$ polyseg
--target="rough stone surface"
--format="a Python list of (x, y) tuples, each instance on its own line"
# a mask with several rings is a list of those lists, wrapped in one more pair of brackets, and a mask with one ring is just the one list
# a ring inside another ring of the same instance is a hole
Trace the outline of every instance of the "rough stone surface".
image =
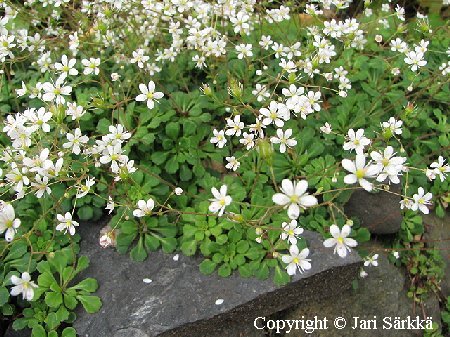
[[(100, 312), (91, 315), (79, 310), (77, 319), (74, 325), (81, 337), (137, 337), (169, 336), (184, 337), (245, 336), (254, 337), (267, 336), (261, 331), (251, 329), (251, 322), (260, 315), (267, 316), (301, 302), (310, 303), (334, 293), (340, 293), (344, 288), (348, 288), (355, 277), (361, 264), (355, 251), (343, 260), (333, 253), (331, 249), (325, 249), (317, 234), (309, 232), (304, 234), (311, 250), (312, 270), (296, 276), (291, 283), (283, 287), (276, 287), (271, 279), (263, 281), (253, 278), (245, 279), (236, 274), (224, 279), (216, 275), (205, 276), (199, 272), (198, 265), (201, 260), (181, 255), (178, 261), (174, 261), (171, 255), (160, 252), (152, 253), (146, 261), (141, 263), (131, 261), (128, 255), (122, 256), (113, 250), (100, 248), (97, 242), (99, 226), (79, 226), (82, 237), (81, 253), (90, 257), (91, 265), (85, 272), (86, 276), (97, 278), (100, 285), (97, 294), (102, 298), (103, 304)], [(225, 300), (222, 305), (214, 304), (219, 297)], [(148, 284), (142, 282), (143, 278), (149, 278), (153, 281)]]
[[(287, 310), (283, 315), (284, 319), (299, 319), (303, 316), (307, 319), (316, 316), (320, 318), (327, 317), (331, 322), (326, 330), (317, 330), (310, 336), (319, 337), (334, 337), (338, 336), (355, 337), (406, 337), (423, 336), (423, 330), (405, 330), (383, 329), (383, 317), (399, 317), (404, 320), (407, 316), (414, 317), (418, 316), (422, 317), (422, 307), (414, 307), (413, 301), (406, 296), (407, 290), (406, 279), (404, 270), (389, 263), (386, 257), (380, 254), (378, 267), (364, 267), (368, 274), (365, 279), (359, 280), (357, 289), (344, 291), (337, 296), (333, 296), (316, 302), (311, 302), (306, 305)], [(355, 317), (374, 319), (375, 315), (377, 320), (377, 330), (350, 329)], [(440, 322), (439, 301), (433, 296), (424, 306), (424, 310), (427, 316), (431, 316), (434, 322)], [(348, 324), (344, 329), (338, 330), (333, 327), (333, 320), (338, 317), (344, 317)], [(304, 331), (294, 330), (285, 336), (296, 337), (305, 336)]]
[(423, 221), (425, 228), (426, 232), (424, 236), (427, 246), (432, 247), (439, 249), (446, 265), (444, 278), (441, 287), (444, 297), (450, 296), (450, 214), (446, 214), (444, 218), (439, 218), (433, 214), (423, 216)]
[(11, 326), (9, 326), (4, 335), (4, 337), (27, 337), (31, 336), (31, 330), (29, 329), (25, 329), (17, 331), (13, 330)]
[[(367, 228), (371, 233), (378, 234), (390, 234), (397, 233), (400, 228), (402, 220), (402, 216), (399, 203), (401, 200), (400, 196), (382, 191), (375, 193), (370, 193), (361, 189), (359, 189), (354, 192), (345, 206), (345, 213), (350, 217), (354, 216), (360, 219), (362, 226)], [(400, 185), (391, 185), (391, 191), (398, 193), (400, 193)]]

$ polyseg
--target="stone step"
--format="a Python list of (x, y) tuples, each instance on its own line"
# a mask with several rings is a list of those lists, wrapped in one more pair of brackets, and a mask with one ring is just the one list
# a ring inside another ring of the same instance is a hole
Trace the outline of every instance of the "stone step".
[[(95, 277), (99, 283), (97, 295), (101, 297), (103, 305), (97, 314), (88, 314), (79, 308), (74, 326), (80, 337), (132, 337), (177, 336), (201, 337), (227, 336), (234, 337), (243, 335), (233, 330), (236, 322), (247, 322), (240, 324), (246, 336), (265, 336), (255, 329), (253, 335), (250, 328), (257, 317), (266, 316), (300, 303), (307, 303), (338, 293), (350, 287), (352, 281), (357, 275), (362, 262), (354, 250), (344, 259), (333, 254), (333, 250), (324, 248), (320, 235), (306, 231), (303, 235), (307, 240), (311, 251), (312, 269), (302, 274), (297, 274), (288, 285), (279, 287), (274, 284), (272, 279), (264, 280), (253, 278), (243, 278), (236, 273), (225, 279), (214, 274), (207, 276), (200, 273), (198, 266), (202, 259), (179, 255), (178, 261), (174, 261), (173, 254), (164, 254), (162, 251), (151, 253), (145, 262), (133, 262), (128, 255), (119, 255), (114, 249), (103, 249), (98, 244), (98, 237), (101, 226), (93, 224), (80, 226), (80, 233), (82, 237), (81, 254), (89, 257), (91, 261), (90, 267), (84, 272), (84, 277)], [(152, 279), (152, 283), (143, 283), (144, 278)], [(216, 305), (217, 299), (224, 299), (222, 304)]]

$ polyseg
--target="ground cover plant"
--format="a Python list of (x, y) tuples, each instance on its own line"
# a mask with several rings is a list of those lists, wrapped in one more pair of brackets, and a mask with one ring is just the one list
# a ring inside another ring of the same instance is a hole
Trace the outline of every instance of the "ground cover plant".
[[(288, 283), (291, 275), (309, 270), (314, 263), (302, 234), (306, 228), (324, 235), (324, 248), (342, 257), (370, 238), (370, 232), (344, 213), (343, 206), (356, 188), (373, 193), (393, 193), (392, 185), (401, 185), (402, 228), (391, 249), (393, 262), (405, 264), (416, 277), (410, 295), (419, 301), (423, 292), (438, 289), (441, 270), (438, 253), (426, 251), (416, 239), (424, 231), (420, 214), (432, 211), (443, 217), (450, 201), (448, 173), (449, 141), (448, 109), (450, 57), (448, 24), (438, 15), (418, 14), (406, 21), (404, 8), (387, 1), (364, 1), (362, 12), (351, 18), (346, 10), (352, 1), (338, 0), (299, 2), (171, 0), (1, 1), (0, 40), (1, 73), (0, 108), (2, 121), (0, 170), (0, 305), (3, 316), (13, 320), (14, 329), (31, 328), (35, 337), (76, 336), (70, 324), (77, 318), (73, 311), (80, 304), (89, 312), (98, 311), (102, 301), (93, 294), (99, 285), (93, 278), (78, 279), (77, 275), (89, 266), (88, 258), (78, 255), (80, 237), (76, 229), (109, 214), (111, 218), (107, 227), (98, 233), (100, 246), (113, 248), (139, 262), (149, 258), (154, 250), (204, 256), (199, 270), (226, 277), (235, 272), (244, 277), (272, 278), (278, 284)], [(373, 254), (361, 251), (368, 265), (377, 263)]]

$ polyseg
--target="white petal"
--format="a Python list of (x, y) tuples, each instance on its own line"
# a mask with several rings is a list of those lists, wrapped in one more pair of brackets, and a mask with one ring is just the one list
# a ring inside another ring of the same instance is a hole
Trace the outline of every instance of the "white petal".
[(284, 206), (290, 202), (290, 198), (284, 194), (280, 193), (277, 193), (273, 195), (272, 199), (275, 204)]

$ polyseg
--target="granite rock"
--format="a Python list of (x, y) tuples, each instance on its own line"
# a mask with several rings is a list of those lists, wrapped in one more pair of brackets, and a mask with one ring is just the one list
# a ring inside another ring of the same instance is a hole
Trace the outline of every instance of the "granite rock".
[[(307, 318), (312, 318), (316, 315), (320, 318), (326, 317), (330, 322), (326, 330), (317, 330), (310, 336), (317, 337), (333, 337), (337, 336), (356, 337), (416, 337), (423, 336), (423, 330), (413, 330), (383, 329), (383, 319), (387, 318), (392, 323), (397, 316), (401, 319), (414, 318), (418, 316), (422, 320), (424, 311), (427, 317), (432, 317), (432, 322), (440, 322), (439, 302), (433, 294), (426, 302), (423, 308), (414, 305), (413, 301), (407, 297), (406, 271), (389, 263), (386, 256), (380, 253), (378, 259), (379, 267), (364, 267), (369, 276), (359, 280), (357, 288), (343, 291), (337, 295), (288, 310), (281, 316), (285, 319), (299, 319), (303, 316)], [(376, 329), (365, 330), (358, 328), (354, 329), (350, 328), (355, 322), (354, 316), (365, 319), (376, 319)], [(344, 317), (348, 325), (342, 330), (336, 329), (332, 324), (337, 317)], [(294, 337), (306, 336), (302, 330), (294, 330), (285, 336)], [(386, 323), (384, 327), (389, 327)]]
[[(98, 233), (101, 227), (94, 225), (79, 226), (82, 237), (81, 254), (86, 255), (92, 260), (90, 266), (85, 272), (85, 276), (97, 278), (100, 286), (97, 295), (101, 297), (103, 305), (97, 314), (87, 314), (80, 307), (77, 313), (78, 317), (74, 325), (80, 337), (144, 337), (163, 336), (190, 337), (239, 336), (260, 337), (268, 335), (260, 331), (252, 328), (253, 320), (259, 316), (267, 316), (301, 302), (310, 303), (330, 295), (341, 293), (343, 289), (350, 287), (351, 282), (356, 276), (361, 263), (360, 259), (354, 251), (344, 260), (333, 254), (332, 249), (325, 249), (318, 234), (310, 232), (304, 234), (311, 251), (312, 269), (304, 274), (297, 274), (289, 284), (283, 287), (276, 287), (272, 280), (245, 279), (236, 274), (224, 279), (216, 275), (205, 276), (199, 272), (198, 265), (202, 259), (180, 255), (178, 261), (174, 261), (172, 255), (156, 252), (152, 253), (145, 262), (133, 262), (128, 255), (123, 256), (111, 249), (102, 249), (98, 244)], [(225, 301), (220, 305), (214, 304), (219, 297)], [(144, 278), (152, 279), (152, 283), (143, 283)]]
[[(390, 193), (382, 191), (374, 193), (370, 193), (362, 189), (359, 189), (354, 191), (344, 208), (345, 214), (350, 217), (357, 217), (361, 222), (361, 226), (367, 228), (372, 234), (390, 234), (397, 233), (400, 229), (402, 218), (401, 209), (399, 204), (401, 200), (400, 196)], [(396, 193), (401, 193), (400, 186), (398, 185), (392, 185), (390, 190)]]

